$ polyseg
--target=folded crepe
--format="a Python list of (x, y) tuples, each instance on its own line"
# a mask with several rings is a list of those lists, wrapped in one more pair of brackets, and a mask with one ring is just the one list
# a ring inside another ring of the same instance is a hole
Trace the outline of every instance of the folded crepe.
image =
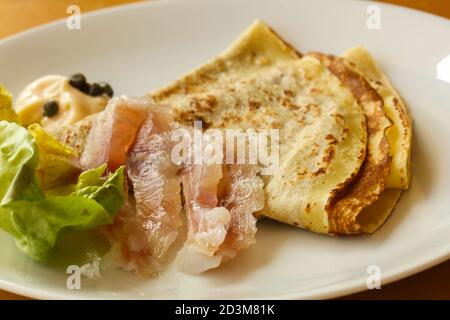
[(279, 221), (321, 233), (336, 234), (356, 234), (373, 232), (385, 222), (399, 196), (382, 196), (386, 188), (407, 188), (409, 183), (411, 129), (406, 111), (401, 99), (367, 53), (361, 49), (354, 49), (339, 57), (315, 53), (302, 56), (263, 22), (257, 21), (227, 50), (215, 59), (164, 88), (151, 94), (154, 101), (173, 105), (177, 121), (189, 125), (195, 120), (202, 120), (207, 127), (220, 128), (275, 128), (280, 130), (280, 160), (278, 169), (271, 175), (265, 177), (266, 204), (260, 214)]
[(386, 134), (392, 159), (390, 170), (390, 174), (386, 183), (387, 188), (401, 189), (408, 190), (410, 183), (412, 131), (412, 124), (407, 112), (405, 104), (399, 94), (378, 66), (373, 58), (365, 48), (358, 46), (347, 51), (340, 56), (345, 59), (346, 67), (353, 70), (363, 76), (366, 80), (379, 95), (383, 100), (383, 105), (384, 111), (393, 123), (393, 125), (387, 129)]
[(347, 51), (341, 55), (344, 60), (347, 67), (365, 78), (368, 83), (372, 86), (383, 100), (383, 109), (385, 113), (393, 123), (386, 131), (386, 135), (388, 142), (390, 155), (392, 159), (390, 167), (390, 172), (386, 182), (386, 190), (374, 204), (362, 211), (358, 218), (361, 224), (364, 225), (367, 232), (372, 233), (376, 231), (387, 219), (393, 210), (400, 197), (402, 191), (408, 189), (411, 182), (411, 157), (412, 135), (412, 123), (408, 115), (406, 107), (401, 97), (379, 67), (372, 56), (368, 52), (365, 48), (358, 46)]
[[(265, 207), (258, 215), (320, 233), (331, 234), (357, 234), (374, 232), (387, 220), (399, 198), (402, 190), (408, 188), (410, 181), (411, 124), (401, 98), (364, 48), (355, 48), (338, 57), (317, 53), (313, 53), (303, 56), (261, 21), (257, 21), (221, 55), (169, 85), (149, 95), (155, 103), (172, 106), (175, 120), (183, 125), (191, 125), (196, 120), (202, 120), (204, 128), (279, 129), (279, 165), (271, 175), (264, 176)], [(81, 152), (95, 115), (69, 128), (62, 129), (56, 136)]]

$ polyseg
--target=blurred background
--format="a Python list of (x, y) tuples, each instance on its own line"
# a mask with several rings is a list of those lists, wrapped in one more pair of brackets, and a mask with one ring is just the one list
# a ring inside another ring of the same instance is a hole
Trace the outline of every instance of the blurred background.
[[(143, 0), (0, 0), (0, 39), (7, 37), (21, 31), (67, 16), (66, 10), (69, 5), (78, 5), (83, 13), (112, 6), (141, 1)], [(342, 298), (346, 299), (450, 299), (450, 260), (438, 266), (413, 276), (382, 287), (382, 290), (375, 290), (363, 292)], [(450, 0), (382, 0), (382, 2), (394, 4), (419, 10), (441, 16), (450, 19)], [(0, 299), (25, 299), (25, 298), (0, 290)]]
[[(111, 6), (141, 1), (143, 0), (0, 0), (0, 39), (23, 30), (66, 16), (66, 8), (70, 5), (74, 4), (79, 6), (83, 12), (95, 10)], [(395, 4), (420, 10), (428, 12), (445, 17), (450, 19), (450, 0), (381, 0), (380, 2)]]

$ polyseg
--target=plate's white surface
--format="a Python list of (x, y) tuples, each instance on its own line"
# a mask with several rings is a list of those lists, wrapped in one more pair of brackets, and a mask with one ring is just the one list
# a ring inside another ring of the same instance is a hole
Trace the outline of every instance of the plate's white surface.
[(366, 26), (368, 1), (264, 1), (258, 0), (188, 1), (182, 0), (140, 4), (110, 9), (83, 16), (81, 30), (69, 31), (62, 21), (18, 35), (0, 43), (0, 80), (16, 94), (28, 82), (42, 75), (52, 73), (67, 75), (80, 71), (85, 72), (90, 80), (109, 80), (117, 93), (142, 94), (159, 87), (208, 60), (220, 52), (256, 18), (264, 19), (279, 33), (301, 51), (318, 50), (337, 54), (356, 44), (364, 44), (374, 55), (409, 104), (414, 122), (413, 184), (410, 190), (404, 194), (392, 217), (375, 235), (358, 237), (326, 237), (267, 221), (261, 221), (255, 246), (218, 270), (195, 277), (184, 275), (171, 270), (160, 278), (143, 280), (122, 272), (106, 274), (100, 284), (73, 291), (66, 289), (66, 274), (32, 262), (20, 253), (9, 236), (0, 231), (0, 288), (39, 298), (321, 298), (337, 296), (366, 289), (367, 267), (374, 264), (381, 268), (383, 284), (399, 279), (450, 258), (450, 83), (437, 80), (438, 64), (440, 74), (450, 76), (450, 61), (439, 63), (450, 56), (450, 23), (446, 20), (409, 10), (378, 4), (381, 11), (381, 30), (369, 30)]

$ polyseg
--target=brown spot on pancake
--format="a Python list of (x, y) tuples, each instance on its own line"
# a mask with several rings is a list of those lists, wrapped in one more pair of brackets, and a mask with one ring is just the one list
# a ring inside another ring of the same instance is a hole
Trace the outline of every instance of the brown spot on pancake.
[(322, 174), (325, 174), (326, 173), (326, 169), (322, 167), (320, 168), (314, 172), (313, 171), (312, 176), (318, 176)]
[(330, 141), (330, 144), (334, 144), (337, 143), (337, 139), (331, 134), (327, 134), (325, 138), (325, 139)]
[(335, 148), (329, 148), (326, 153), (323, 157), (323, 162), (327, 164), (331, 164), (331, 162), (335, 154)]
[(314, 103), (310, 103), (301, 107), (304, 114), (309, 114), (313, 116), (314, 117), (319, 117), (321, 114), (321, 107), (318, 105)]
[(284, 90), (284, 94), (289, 97), (291, 97), (291, 98), (295, 96), (295, 94), (290, 90)]
[(311, 211), (311, 203), (308, 203), (305, 208), (305, 212), (308, 213), (312, 212)]
[(261, 103), (256, 101), (250, 101), (248, 102), (249, 106), (249, 110), (252, 111), (258, 110), (261, 105)]
[(401, 105), (399, 100), (396, 98), (393, 99), (394, 106), (400, 116), (400, 121), (402, 122), (402, 126), (406, 128), (409, 128), (411, 125), (410, 119), (409, 118), (405, 111), (403, 106)]
[(336, 119), (340, 119), (338, 120), (344, 122), (345, 120), (343, 116), (344, 115), (338, 114), (336, 114), (334, 115)]

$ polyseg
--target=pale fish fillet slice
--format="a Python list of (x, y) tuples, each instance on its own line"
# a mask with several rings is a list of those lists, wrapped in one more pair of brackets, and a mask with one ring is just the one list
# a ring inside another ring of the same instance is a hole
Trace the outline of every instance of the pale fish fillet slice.
[(253, 214), (264, 207), (264, 184), (262, 179), (257, 175), (259, 170), (258, 165), (240, 164), (203, 164), (186, 166), (182, 177), (183, 191), (186, 201), (185, 205), (188, 221), (188, 237), (185, 245), (177, 255), (177, 265), (184, 272), (195, 274), (217, 267), (223, 262), (235, 257), (239, 251), (243, 250), (255, 243), (256, 225), (256, 219)]
[(257, 220), (253, 214), (263, 209), (264, 205), (264, 182), (257, 174), (259, 170), (258, 166), (247, 164), (235, 164), (231, 165), (227, 165), (227, 171), (230, 183), (230, 190), (224, 198), (222, 204), (231, 212), (231, 219), (226, 238), (219, 249), (219, 255), (223, 255), (223, 262), (235, 257), (239, 251), (246, 249), (256, 242), (255, 236), (257, 231), (256, 224)]
[(125, 163), (128, 152), (135, 139), (136, 134), (146, 117), (147, 109), (149, 105), (148, 99), (142, 98), (128, 98), (123, 96), (110, 100), (105, 110), (98, 115), (86, 141), (86, 145), (80, 159), (80, 162), (83, 169), (90, 169), (98, 167), (105, 163), (108, 165), (108, 169), (114, 170)]
[(153, 106), (149, 111), (147, 119), (141, 127), (137, 136), (136, 141), (129, 154), (127, 165), (127, 172), (133, 188), (137, 214), (141, 221), (150, 247), (151, 254), (158, 262), (162, 262), (168, 250), (178, 235), (178, 229), (182, 224), (180, 213), (181, 209), (180, 180), (178, 176), (179, 166), (174, 163), (171, 158), (171, 152), (173, 144), (171, 140), (171, 134), (174, 124), (172, 117), (167, 107), (159, 107)]
[(177, 235), (177, 228), (182, 224), (179, 214), (181, 210), (180, 189), (180, 181), (177, 176), (178, 168), (170, 159), (171, 144), (170, 135), (174, 121), (168, 108), (154, 105), (144, 98), (128, 98), (122, 97), (111, 102), (104, 113), (100, 114), (94, 126), (89, 135), (87, 146), (83, 154), (84, 164), (88, 169), (106, 162), (111, 170), (118, 166), (126, 163), (129, 181), (134, 191), (134, 198), (118, 213), (112, 226), (105, 228), (112, 247), (105, 259), (109, 260), (109, 264), (121, 267), (127, 270), (133, 270), (142, 275), (147, 276), (160, 271), (164, 257)]
[(185, 200), (185, 208), (187, 216), (188, 229), (188, 233), (186, 242), (182, 249), (177, 253), (176, 263), (179, 269), (184, 272), (193, 274), (197, 274), (220, 265), (222, 257), (215, 254), (225, 239), (231, 218), (231, 214), (226, 208), (218, 206), (218, 201), (217, 192), (219, 183), (222, 177), (222, 165), (218, 164), (207, 165), (193, 164), (186, 167), (182, 175), (183, 192)]
[(128, 271), (133, 271), (143, 276), (148, 276), (160, 268), (156, 261), (152, 256), (151, 249), (146, 237), (145, 231), (140, 218), (136, 215), (136, 211), (133, 205), (128, 202), (117, 214), (112, 225), (106, 226), (102, 229), (109, 240), (111, 244), (111, 248), (107, 254), (102, 258), (102, 268), (121, 268)]

